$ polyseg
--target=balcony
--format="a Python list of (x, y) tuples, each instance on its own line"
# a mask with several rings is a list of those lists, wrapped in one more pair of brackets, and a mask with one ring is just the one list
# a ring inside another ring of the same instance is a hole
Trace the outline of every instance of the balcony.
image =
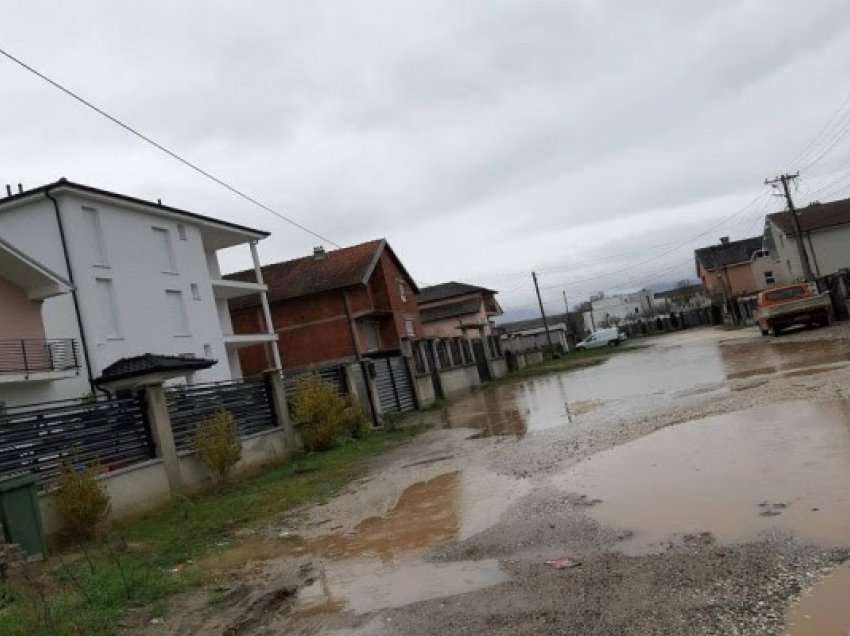
[(46, 339), (24, 338), (22, 339), (0, 339), (0, 383), (47, 381), (61, 379), (78, 375), (81, 360), (76, 339)]
[(211, 281), (215, 298), (229, 300), (235, 298), (257, 294), (267, 291), (267, 286), (259, 284), (255, 282), (248, 282), (226, 279), (215, 279)]

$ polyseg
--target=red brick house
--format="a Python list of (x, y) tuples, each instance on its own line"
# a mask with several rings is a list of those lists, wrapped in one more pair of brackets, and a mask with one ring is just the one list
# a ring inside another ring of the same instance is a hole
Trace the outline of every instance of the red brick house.
[[(400, 351), (403, 339), (421, 338), (422, 332), (416, 298), (419, 288), (384, 238), (331, 251), (316, 247), (313, 255), (262, 267), (262, 275), (267, 286), (271, 314), (284, 368), (295, 369), (321, 364), (349, 362), (362, 355)], [(234, 333), (254, 333), (264, 322), (259, 298), (245, 297), (229, 301)], [(251, 347), (239, 351), (245, 375), (257, 373), (271, 366), (262, 347)], [(252, 280), (252, 270), (231, 274), (226, 278)]]

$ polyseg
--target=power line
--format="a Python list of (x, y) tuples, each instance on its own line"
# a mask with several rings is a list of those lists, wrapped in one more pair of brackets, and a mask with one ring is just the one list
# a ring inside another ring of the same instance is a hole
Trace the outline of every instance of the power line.
[(258, 200), (168, 148), (69, 89), (0, 47), (0, 53), (10, 60), (85, 106), (109, 120), (145, 142), (153, 146), (191, 169), (243, 199), (322, 241), (340, 249), (340, 245)]

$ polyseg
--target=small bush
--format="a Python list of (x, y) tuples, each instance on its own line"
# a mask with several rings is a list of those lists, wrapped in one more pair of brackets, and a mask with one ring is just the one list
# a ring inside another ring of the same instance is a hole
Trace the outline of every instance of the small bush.
[(331, 384), (324, 382), (317, 377), (312, 376), (298, 383), (293, 398), (293, 418), (301, 433), (302, 440), (309, 451), (320, 451), (330, 449), (337, 445), (341, 437), (351, 430), (346, 430), (351, 420), (347, 410), (346, 402)]
[(242, 450), (237, 428), (231, 413), (221, 410), (198, 426), (194, 434), (193, 445), (198, 459), (209, 471), (216, 487), (221, 487), (226, 481), (234, 465), (240, 460)]
[(363, 411), (348, 398), (346, 401), (345, 415), (346, 427), (352, 437), (356, 439), (361, 439), (367, 436), (371, 430), (371, 421), (364, 415)]
[(93, 464), (83, 469), (77, 470), (69, 464), (63, 464), (60, 468), (59, 489), (56, 495), (56, 503), (58, 510), (64, 521), (67, 533), (73, 538), (78, 540), (94, 538), (102, 529), (110, 508), (110, 498), (104, 486), (97, 478), (103, 471), (99, 464)]

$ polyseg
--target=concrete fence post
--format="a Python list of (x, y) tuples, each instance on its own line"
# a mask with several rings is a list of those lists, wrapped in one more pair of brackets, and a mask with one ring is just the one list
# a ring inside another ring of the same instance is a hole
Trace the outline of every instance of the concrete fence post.
[(162, 459), (172, 494), (180, 494), (185, 490), (178, 456), (163, 386), (159, 384), (145, 387), (144, 392), (144, 398), (148, 421), (156, 449), (156, 455)]
[(281, 372), (276, 370), (272, 370), (265, 373), (266, 379), (272, 399), (273, 407), (279, 426), (283, 429), (285, 442), (287, 450), (294, 450), (301, 447), (301, 441), (292, 423), (289, 411), (286, 395), (286, 390)]

